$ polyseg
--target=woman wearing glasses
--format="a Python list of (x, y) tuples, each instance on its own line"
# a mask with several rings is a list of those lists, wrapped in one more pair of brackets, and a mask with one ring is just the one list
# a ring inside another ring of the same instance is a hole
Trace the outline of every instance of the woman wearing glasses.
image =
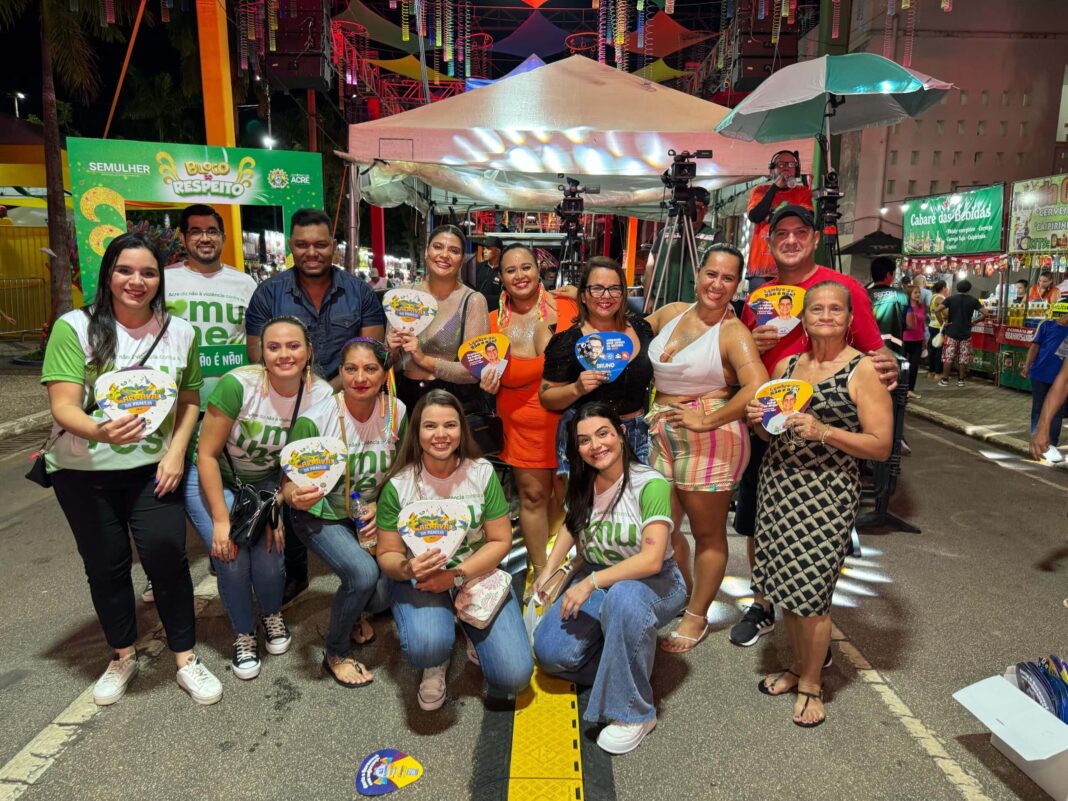
[[(640, 462), (648, 465), (650, 452), (648, 428), (643, 418), (653, 373), (647, 349), (655, 334), (647, 321), (628, 312), (625, 299), (626, 283), (625, 274), (619, 263), (609, 257), (594, 257), (587, 262), (580, 275), (578, 286), (579, 318), (575, 324), (555, 334), (545, 348), (545, 367), (539, 397), (544, 408), (563, 413), (559, 431), (563, 430), (579, 405), (595, 401), (608, 404), (622, 419), (627, 439)], [(634, 345), (630, 360), (620, 375), (610, 382), (608, 372), (584, 369), (575, 352), (576, 344), (583, 336), (599, 332), (621, 332), (627, 335)], [(558, 473), (568, 473), (568, 464), (564, 449), (565, 438), (557, 434)]]

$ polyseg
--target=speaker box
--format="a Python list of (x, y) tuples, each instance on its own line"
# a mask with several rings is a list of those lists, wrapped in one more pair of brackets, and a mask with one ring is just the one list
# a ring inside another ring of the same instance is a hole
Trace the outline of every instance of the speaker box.
[(784, 65), (780, 59), (748, 57), (737, 59), (733, 65), (732, 76), (732, 85), (734, 90), (748, 92), (753, 90), (769, 77), (776, 68)]
[(798, 55), (798, 34), (793, 32), (781, 32), (776, 45), (772, 43), (770, 33), (760, 33), (744, 34), (738, 38), (738, 57), (770, 57), (777, 55), (781, 58), (789, 60), (796, 60)]
[(284, 90), (311, 89), (324, 92), (329, 90), (332, 82), (333, 72), (329, 59), (322, 53), (310, 53), (302, 55), (295, 55), (280, 53), (268, 53), (265, 58), (265, 71), (267, 79), (272, 85)]
[(329, 13), (325, 0), (288, 0), (282, 4), (276, 33), (274, 50), (267, 53), (265, 61), (266, 76), (272, 84), (283, 89), (312, 89), (320, 91), (330, 90), (333, 74), (331, 63), (329, 28)]

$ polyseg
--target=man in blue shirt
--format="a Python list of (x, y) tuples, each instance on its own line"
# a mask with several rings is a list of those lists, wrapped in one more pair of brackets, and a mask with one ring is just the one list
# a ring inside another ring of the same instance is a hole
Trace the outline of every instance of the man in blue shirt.
[[(1030, 379), (1032, 388), (1031, 432), (1033, 437), (1037, 433), (1045, 402), (1062, 367), (1065, 358), (1061, 353), (1062, 345), (1068, 338), (1068, 303), (1057, 305), (1054, 311), (1059, 312), (1058, 316), (1041, 323), (1036, 331), (1021, 371), (1022, 376)], [(1064, 460), (1058, 449), (1062, 421), (1068, 408), (1068, 403), (1053, 404), (1050, 422), (1043, 433), (1048, 433), (1048, 446), (1040, 456), (1053, 464)]]
[[(263, 282), (256, 288), (246, 311), (247, 352), (250, 364), (261, 363), (261, 332), (266, 323), (275, 316), (290, 315), (302, 320), (308, 329), (318, 371), (337, 389), (341, 388), (339, 369), (341, 348), (346, 341), (357, 336), (369, 337), (379, 341), (384, 339), (385, 318), (380, 301), (367, 283), (333, 265), (335, 245), (328, 216), (319, 209), (300, 209), (291, 217), (289, 245), (294, 267), (279, 273)], [(286, 540), (285, 557), (286, 579), (283, 600), (287, 603), (308, 587), (306, 548), (296, 536), (288, 536)]]
[(331, 232), (330, 220), (322, 210), (301, 208), (291, 218), (289, 245), (294, 264), (292, 269), (280, 272), (258, 286), (246, 310), (247, 349), (250, 363), (258, 363), (261, 357), (260, 334), (267, 321), (278, 315), (291, 315), (303, 321), (308, 328), (318, 371), (337, 388), (341, 389), (338, 374), (341, 345), (358, 335), (383, 341), (385, 320), (381, 304), (374, 292), (365, 282), (333, 265), (333, 259), (336, 243)]

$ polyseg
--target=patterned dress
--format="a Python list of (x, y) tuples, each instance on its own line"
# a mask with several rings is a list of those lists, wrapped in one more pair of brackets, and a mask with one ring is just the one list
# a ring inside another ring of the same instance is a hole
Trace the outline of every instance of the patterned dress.
[[(860, 503), (859, 460), (832, 446), (808, 441), (793, 450), (784, 437), (773, 436), (759, 473), (753, 588), (785, 609), (804, 617), (828, 614), (835, 585), (847, 552)], [(848, 392), (848, 381), (863, 355), (858, 355), (839, 371), (815, 385), (808, 412), (821, 422), (854, 432), (861, 430), (856, 407)], [(790, 378), (799, 356), (793, 356), (784, 377)]]

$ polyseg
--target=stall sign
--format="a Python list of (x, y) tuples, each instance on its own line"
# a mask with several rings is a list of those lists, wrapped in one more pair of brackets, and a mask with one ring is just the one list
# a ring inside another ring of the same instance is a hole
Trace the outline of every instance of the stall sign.
[(1004, 185), (996, 184), (967, 191), (908, 200), (903, 216), (903, 253), (907, 255), (942, 255), (991, 253), (1001, 250)]
[(998, 344), (1006, 345), (1029, 346), (1033, 340), (1037, 329), (1023, 327), (1001, 326), (998, 331), (997, 340)]
[(1068, 174), (1015, 182), (1012, 186), (1010, 250), (1014, 252), (1048, 252), (1068, 250)]

